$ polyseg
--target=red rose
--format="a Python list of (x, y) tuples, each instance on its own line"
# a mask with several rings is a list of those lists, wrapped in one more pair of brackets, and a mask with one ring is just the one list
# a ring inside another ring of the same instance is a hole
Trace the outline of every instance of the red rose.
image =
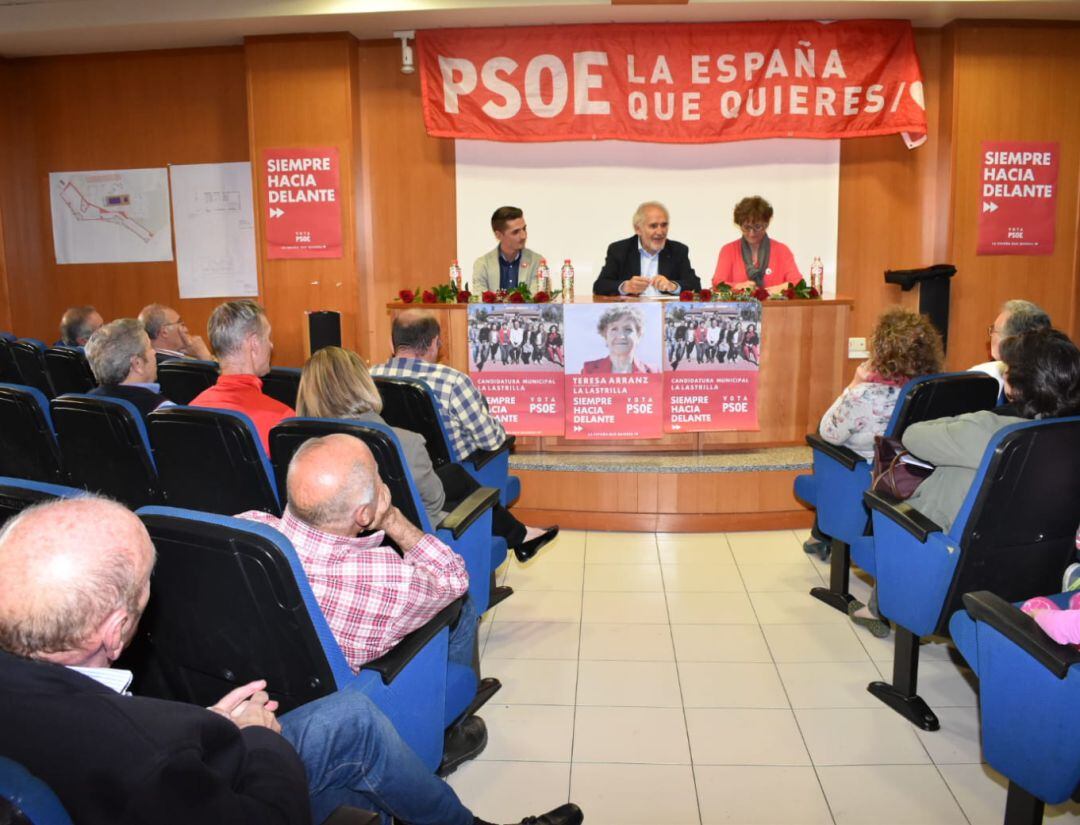
[(763, 300), (769, 300), (770, 294), (766, 288), (758, 286), (760, 287), (755, 288), (751, 294), (753, 298), (754, 298), (760, 301)]
[(508, 301), (515, 304), (524, 302), (524, 298), (520, 292), (514, 292), (509, 294)]
[(811, 287), (808, 292), (808, 297), (811, 299), (815, 299), (820, 298), (820, 295), (816, 288)]
[(787, 299), (792, 300), (797, 298), (797, 294), (795, 288), (789, 285), (783, 292), (784, 295)]
[(468, 303), (471, 297), (471, 292), (464, 290), (458, 292), (457, 297), (457, 303)]
[(545, 291), (541, 291), (536, 293), (533, 297), (533, 301), (536, 303), (546, 303), (550, 301), (549, 295)]
[(437, 300), (435, 293), (429, 290), (424, 290), (422, 294), (421, 299), (422, 303), (435, 303)]
[(496, 303), (497, 296), (495, 292), (489, 290), (482, 293), (482, 301), (485, 303)]
[(684, 290), (680, 292), (679, 300), (685, 302), (694, 301), (694, 293), (690, 290)]
[(404, 289), (398, 292), (398, 296), (401, 302), (406, 303), (412, 303), (415, 299), (415, 294), (412, 290)]
[(700, 300), (704, 302), (708, 302), (712, 300), (713, 294), (710, 289), (702, 289), (700, 292)]

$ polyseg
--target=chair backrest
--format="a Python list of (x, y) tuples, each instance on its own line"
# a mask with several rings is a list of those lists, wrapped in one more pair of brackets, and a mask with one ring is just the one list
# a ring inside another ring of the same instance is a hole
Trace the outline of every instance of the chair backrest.
[(66, 810), (49, 786), (19, 763), (4, 756), (0, 756), (0, 798), (10, 802), (12, 810), (0, 818), (4, 822), (10, 822), (14, 825), (29, 823), (33, 825), (71, 825), (71, 820)]
[(427, 385), (418, 379), (408, 378), (372, 376), (383, 402), (382, 417), (389, 425), (416, 432), (424, 436), (428, 452), (434, 467), (438, 468), (454, 460), (451, 443), (440, 416), (436, 400)]
[(334, 691), (354, 677), (319, 608), (294, 549), (283, 535), (268, 526), (233, 518), (164, 507), (149, 507), (138, 510), (159, 554), (152, 579), (150, 603), (138, 627), (145, 659), (135, 662), (137, 687), (140, 673), (154, 673), (149, 686), (156, 696), (208, 706), (233, 688), (255, 679), (266, 679), (271, 694), (284, 712)]
[(45, 347), (44, 343), (36, 339), (23, 338), (8, 345), (17, 370), (21, 379), (19, 383), (36, 388), (51, 400), (56, 394), (47, 371), (44, 357)]
[(44, 354), (45, 364), (54, 390), (57, 395), (69, 393), (87, 393), (97, 385), (84, 351), (78, 347), (58, 346), (47, 349)]
[(249, 417), (236, 411), (193, 407), (172, 407), (155, 410), (147, 419), (150, 439), (165, 500), (169, 505), (229, 516), (253, 509), (280, 514), (280, 507), (272, 470), (254, 426)]
[(262, 377), (262, 392), (295, 410), (299, 385), (302, 370), (292, 367), (273, 367), (268, 374)]
[(21, 383), (21, 376), (18, 371), (11, 352), (11, 345), (16, 339), (8, 333), (0, 333), (0, 383)]
[(283, 420), (271, 430), (270, 437), (272, 461), (284, 504), (288, 465), (296, 451), (308, 439), (338, 433), (345, 433), (361, 439), (371, 449), (379, 469), (380, 476), (390, 491), (393, 503), (407, 519), (425, 532), (431, 533), (432, 529), (397, 439), (391, 428), (375, 423), (346, 420), (296, 417)]
[(37, 389), (22, 385), (0, 384), (0, 475), (46, 482), (57, 482), (63, 479), (59, 447), (54, 433), (47, 397)]
[(160, 485), (143, 418), (136, 407), (126, 400), (108, 397), (71, 394), (58, 397), (52, 401), (51, 412), (62, 454), (64, 471), (70, 483), (114, 498), (132, 508), (161, 502)]
[(1027, 422), (1006, 427), (992, 438), (971, 488), (949, 534), (960, 544), (960, 557), (937, 629), (944, 633), (951, 614), (962, 607), (962, 594), (986, 589), (1010, 602), (1059, 590), (1062, 570), (1074, 558), (1077, 527), (1080, 517), (1080, 417)]
[(991, 410), (996, 406), (999, 390), (998, 382), (989, 375), (979, 372), (960, 372), (923, 376), (909, 381), (903, 388), (901, 397), (894, 408), (886, 433), (899, 439), (909, 425), (919, 422), (960, 415), (981, 410)]
[(59, 485), (0, 476), (0, 526), (32, 505), (57, 498), (65, 498), (77, 496), (84, 493), (83, 489)]
[(198, 394), (214, 385), (218, 379), (219, 369), (215, 362), (190, 359), (174, 359), (165, 361), (158, 365), (158, 381), (164, 396), (176, 404), (183, 405), (189, 404)]

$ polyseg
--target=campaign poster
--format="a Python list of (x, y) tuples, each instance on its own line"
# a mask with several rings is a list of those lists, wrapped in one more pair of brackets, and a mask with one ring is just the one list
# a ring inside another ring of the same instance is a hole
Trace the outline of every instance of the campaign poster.
[(673, 303), (665, 305), (664, 334), (664, 427), (667, 432), (686, 432), (728, 430), (757, 430), (757, 386), (762, 340), (761, 303), (753, 302)]
[(326, 258), (342, 258), (342, 226), (339, 177), (339, 156), (337, 147), (303, 148), (278, 148), (264, 150), (262, 160), (262, 180), (266, 198), (264, 220), (267, 255), (269, 259)]
[(511, 434), (533, 436), (561, 436), (564, 432), (564, 343), (563, 306), (558, 304), (472, 304), (468, 312), (469, 376), (485, 397), (491, 413)]
[(977, 254), (1007, 255), (1048, 255), (1054, 252), (1056, 209), (1056, 187), (1060, 152), (1058, 142), (1004, 141), (983, 141), (981, 145), (980, 204), (977, 245)]
[(570, 439), (627, 439), (658, 438), (662, 436), (663, 420), (661, 413), (663, 394), (662, 351), (662, 306), (658, 303), (617, 302), (565, 305), (566, 351), (566, 437)]

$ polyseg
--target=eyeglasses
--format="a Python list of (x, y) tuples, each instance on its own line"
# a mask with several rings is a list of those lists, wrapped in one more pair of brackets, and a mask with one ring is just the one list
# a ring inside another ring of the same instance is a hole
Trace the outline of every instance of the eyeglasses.
[(161, 325), (163, 329), (164, 328), (176, 325), (181, 326), (186, 326), (185, 322), (181, 319), (176, 320), (178, 321), (166, 323)]
[(761, 232), (768, 228), (768, 223), (759, 223), (751, 224), (742, 224), (741, 229), (746, 232)]

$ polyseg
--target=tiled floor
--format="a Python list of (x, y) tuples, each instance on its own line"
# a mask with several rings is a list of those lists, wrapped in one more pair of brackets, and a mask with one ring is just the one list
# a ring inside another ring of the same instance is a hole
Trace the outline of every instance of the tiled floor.
[[(859, 825), (998, 825), (1004, 815), (1005, 781), (981, 761), (976, 691), (944, 644), (923, 645), (919, 692), (937, 712), (943, 728), (934, 734), (917, 730), (867, 693), (867, 682), (891, 676), (892, 640), (876, 640), (806, 592), (826, 579), (828, 566), (802, 553), (802, 531), (703, 535), (565, 532), (527, 566), (510, 561), (501, 575), (516, 591), (481, 624), (484, 672), (501, 678), (505, 687), (483, 711), (490, 737), (486, 752), (451, 777), (451, 783), (476, 815), (495, 822), (513, 822), (571, 799), (583, 807), (588, 825), (715, 825)], [(1047, 809), (1048, 823), (1080, 819), (1080, 804)], [(868, 585), (855, 579), (852, 592), (865, 599)]]

